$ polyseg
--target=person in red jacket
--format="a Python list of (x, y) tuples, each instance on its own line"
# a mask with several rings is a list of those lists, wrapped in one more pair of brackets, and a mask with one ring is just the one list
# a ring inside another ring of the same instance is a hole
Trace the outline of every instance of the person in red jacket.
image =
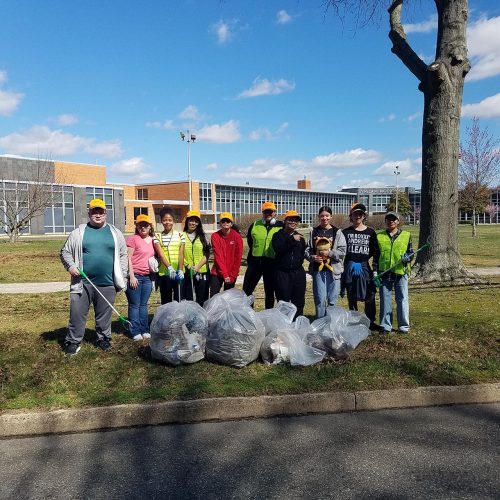
[(214, 264), (211, 271), (210, 284), (210, 295), (213, 296), (218, 293), (223, 285), (225, 290), (229, 289), (234, 287), (238, 276), (241, 263), (243, 248), (243, 243), (242, 238), (237, 230), (233, 225), (233, 218), (231, 213), (227, 212), (223, 212), (220, 216), (220, 230), (212, 234), (211, 241), (214, 257)]

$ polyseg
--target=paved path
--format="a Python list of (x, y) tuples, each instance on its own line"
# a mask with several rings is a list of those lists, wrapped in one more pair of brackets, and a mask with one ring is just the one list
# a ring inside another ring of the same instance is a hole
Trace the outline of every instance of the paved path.
[[(28, 293), (32, 294), (37, 293), (49, 293), (54, 292), (69, 291), (69, 281), (64, 282), (27, 283), (20, 283), (0, 284), (0, 294), (11, 294)], [(473, 267), (466, 268), (470, 271), (481, 276), (500, 276), (500, 266), (494, 267), (472, 268)], [(237, 280), (237, 284), (243, 284), (243, 276), (239, 276)], [(311, 276), (307, 274), (308, 281), (311, 281)]]
[(105, 432), (46, 436), (0, 440), (0, 499), (7, 499), (137, 499), (294, 499), (298, 498), (397, 499), (437, 498), (490, 499), (498, 498), (500, 479), (498, 472), (500, 441), (500, 404), (487, 404), (338, 414), (136, 428)]

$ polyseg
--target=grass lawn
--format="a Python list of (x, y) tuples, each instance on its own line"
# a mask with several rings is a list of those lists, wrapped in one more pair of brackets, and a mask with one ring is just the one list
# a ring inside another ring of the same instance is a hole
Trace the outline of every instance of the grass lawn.
[[(18, 243), (10, 244), (5, 240), (0, 240), (0, 283), (69, 281), (68, 273), (64, 269), (59, 258), (59, 252), (65, 239), (22, 239)], [(459, 225), (459, 241), (460, 249), (464, 262), (467, 266), (486, 267), (500, 266), (500, 225), (490, 225), (478, 226), (478, 238), (470, 237), (471, 229), (469, 225)], [(407, 226), (413, 235), (413, 239), (416, 245), (418, 241), (418, 226)], [(244, 240), (245, 246), (243, 256), (245, 260), (247, 253), (246, 240)]]
[[(312, 367), (266, 366), (259, 362), (238, 370), (203, 361), (193, 365), (174, 368), (150, 360), (146, 343), (137, 344), (120, 334), (114, 334), (112, 351), (105, 353), (92, 346), (92, 330), (78, 355), (72, 358), (65, 357), (59, 344), (65, 335), (69, 306), (68, 293), (30, 295), (3, 295), (0, 316), (0, 410), (75, 407), (161, 400), (174, 400), (210, 397), (373, 389), (435, 385), (473, 384), (500, 380), (500, 316), (495, 305), (500, 303), (500, 279), (495, 286), (455, 289), (411, 290), (411, 335), (371, 336), (357, 348), (350, 360), (345, 362), (327, 362)], [(310, 288), (307, 295), (306, 314), (314, 314)], [(121, 294), (117, 302), (118, 310), (126, 312), (126, 298)], [(257, 291), (256, 305), (259, 310), (263, 304), (262, 290)], [(151, 312), (159, 305), (158, 293), (151, 298)], [(114, 331), (118, 330), (119, 324), (114, 322)], [(93, 326), (91, 317), (88, 326)]]

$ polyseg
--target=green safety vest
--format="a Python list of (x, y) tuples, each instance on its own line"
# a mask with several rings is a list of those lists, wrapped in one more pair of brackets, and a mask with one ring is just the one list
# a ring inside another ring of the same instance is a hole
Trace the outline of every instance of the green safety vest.
[(268, 232), (265, 224), (260, 219), (254, 222), (251, 232), (252, 240), (252, 256), (257, 257), (275, 258), (275, 253), (271, 243), (273, 235), (281, 229), (281, 227), (271, 227)]
[[(403, 257), (407, 250), (411, 235), (409, 231), (402, 230), (393, 242), (385, 230), (377, 232), (377, 239), (380, 251), (380, 257), (378, 263), (378, 272), (380, 273), (387, 270)], [(404, 264), (400, 263), (391, 272), (400, 275), (405, 275), (410, 264)]]
[[(197, 236), (192, 243), (187, 234), (188, 233), (184, 233), (185, 237), (184, 262), (185, 267), (194, 267), (204, 256), (202, 243)], [(205, 263), (199, 270), (200, 273), (204, 273), (208, 272), (207, 264)]]
[[(164, 245), (162, 239), (162, 233), (155, 233), (156, 238), (159, 242), (161, 248), (172, 267), (177, 271), (179, 264), (179, 252), (181, 244), (181, 239), (179, 233), (172, 229), (172, 236), (170, 242), (167, 247)], [(160, 260), (159, 271), (159, 275), (163, 276), (167, 274), (167, 267)]]

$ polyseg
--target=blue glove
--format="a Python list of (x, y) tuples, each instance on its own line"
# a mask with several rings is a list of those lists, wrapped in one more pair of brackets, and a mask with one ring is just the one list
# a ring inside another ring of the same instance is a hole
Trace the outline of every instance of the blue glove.
[(177, 281), (181, 281), (184, 280), (184, 274), (182, 270), (178, 270), (177, 272), (176, 279)]
[(412, 258), (412, 254), (408, 253), (405, 253), (401, 259), (402, 264), (407, 264), (411, 262)]
[(350, 264), (351, 268), (351, 274), (354, 276), (361, 276), (363, 272), (362, 268), (362, 264), (357, 262), (352, 262), (351, 260)]

